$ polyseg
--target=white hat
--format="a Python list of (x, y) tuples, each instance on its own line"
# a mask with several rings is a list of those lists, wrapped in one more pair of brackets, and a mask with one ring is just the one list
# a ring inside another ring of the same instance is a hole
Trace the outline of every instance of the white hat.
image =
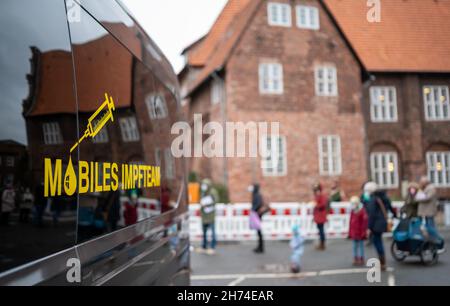
[(364, 192), (366, 192), (370, 194), (372, 194), (378, 190), (378, 185), (374, 182), (369, 182), (364, 185)]

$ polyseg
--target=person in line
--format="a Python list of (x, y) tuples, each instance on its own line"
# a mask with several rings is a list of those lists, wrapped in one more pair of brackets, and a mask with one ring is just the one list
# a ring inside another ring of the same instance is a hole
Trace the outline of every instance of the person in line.
[(314, 217), (314, 222), (316, 223), (319, 233), (320, 242), (316, 249), (322, 251), (326, 250), (326, 241), (325, 224), (327, 223), (328, 209), (328, 205), (329, 201), (327, 196), (323, 191), (323, 186), (319, 183), (314, 185), (313, 189), (315, 201), (315, 205), (313, 213)]
[(260, 184), (255, 184), (248, 189), (252, 192), (252, 209), (250, 217), (250, 227), (257, 231), (258, 239), (258, 244), (256, 249), (253, 251), (258, 254), (261, 254), (265, 252), (264, 241), (261, 224), (263, 215), (267, 212), (267, 208), (264, 204), (263, 198), (260, 192)]
[(116, 231), (118, 228), (118, 222), (120, 221), (121, 201), (121, 191), (117, 190), (109, 193), (107, 203), (108, 203), (107, 210), (107, 219), (108, 223), (109, 231), (112, 232)]
[(350, 200), (352, 207), (349, 229), (349, 237), (353, 242), (353, 259), (354, 257), (353, 266), (364, 266), (365, 262), (364, 242), (367, 238), (368, 222), (368, 218), (366, 210), (358, 197), (354, 196)]
[[(368, 207), (368, 203), (369, 205), (371, 197), (370, 193), (365, 190), (365, 187), (368, 182), (365, 182), (362, 186), (361, 188), (362, 192), (360, 197), (360, 201), (363, 205), (367, 213)], [(369, 233), (366, 245), (368, 247), (372, 246), (373, 238), (372, 234), (369, 230)]]
[(29, 221), (29, 217), (32, 207), (33, 207), (34, 197), (30, 190), (31, 189), (27, 187), (21, 196), (20, 202), (20, 206), (19, 221), (22, 223), (28, 223)]
[(381, 268), (384, 272), (386, 269), (386, 261), (385, 250), (383, 242), (383, 234), (388, 231), (388, 223), (389, 219), (388, 214), (389, 210), (396, 218), (396, 213), (392, 207), (391, 202), (385, 191), (378, 190), (378, 185), (373, 182), (368, 182), (364, 188), (365, 192), (370, 193), (370, 200), (367, 206), (367, 211), (369, 218), (368, 227), (372, 235), (372, 242), (378, 255), (381, 264)]
[(301, 259), (303, 255), (304, 251), (304, 244), (305, 240), (301, 233), (300, 228), (298, 225), (294, 225), (292, 229), (292, 237), (290, 242), (290, 246), (292, 251), (291, 258), (291, 272), (294, 273), (300, 273), (301, 271), (302, 262)]
[(401, 210), (401, 214), (404, 214), (406, 219), (410, 219), (419, 217), (418, 216), (418, 202), (416, 201), (416, 197), (420, 189), (420, 185), (414, 182), (410, 182), (408, 186), (407, 194), (405, 199), (405, 203)]
[(346, 197), (345, 192), (340, 188), (340, 184), (339, 181), (335, 180), (332, 185), (330, 195), (330, 200), (329, 198), (330, 203), (338, 203), (344, 201)]
[[(216, 205), (217, 197), (214, 192), (212, 186), (212, 182), (208, 179), (204, 179), (201, 184), (201, 198), (200, 202), (201, 206), (201, 214), (203, 234), (202, 252), (208, 253), (206, 254), (214, 256), (217, 242), (215, 229)], [(212, 239), (209, 249), (208, 247), (208, 231), (211, 231)]]
[(44, 195), (44, 182), (41, 182), (40, 184), (36, 186), (35, 193), (35, 201), (34, 205), (35, 209), (35, 224), (39, 227), (44, 227), (44, 219), (43, 221), (44, 214), (48, 204), (48, 200)]
[(437, 192), (435, 187), (429, 180), (427, 176), (423, 176), (420, 181), (420, 187), (422, 192), (419, 192), (416, 196), (416, 200), (418, 203), (418, 215), (422, 220), (425, 225), (426, 231), (437, 246), (441, 255), (445, 250), (445, 244), (444, 240), (437, 230), (435, 223), (435, 217), (438, 211), (438, 203)]
[(4, 190), (2, 194), (1, 217), (1, 224), (7, 226), (9, 225), (10, 216), (12, 211), (15, 209), (15, 201), (16, 195), (12, 183), (8, 183), (5, 190)]
[[(138, 221), (138, 205), (137, 194), (133, 193), (131, 199), (125, 202), (123, 214), (125, 225), (127, 227), (136, 224)], [(96, 208), (94, 211), (95, 212)]]

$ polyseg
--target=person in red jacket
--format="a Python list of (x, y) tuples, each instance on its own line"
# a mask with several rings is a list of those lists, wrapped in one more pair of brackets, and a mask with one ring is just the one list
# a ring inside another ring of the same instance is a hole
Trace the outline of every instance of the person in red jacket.
[(130, 201), (132, 202), (128, 201), (125, 204), (125, 208), (123, 213), (125, 222), (125, 226), (128, 226), (136, 224), (138, 220), (138, 214), (137, 205), (137, 201), (133, 200)]
[(353, 255), (354, 259), (353, 266), (363, 266), (365, 261), (364, 256), (364, 242), (367, 238), (368, 222), (368, 216), (363, 204), (359, 201), (361, 200), (357, 197), (352, 197), (351, 200), (352, 210), (350, 219), (349, 232), (349, 238), (353, 240)]
[(321, 251), (325, 250), (326, 237), (325, 230), (325, 224), (327, 223), (328, 209), (329, 200), (325, 193), (323, 192), (323, 188), (321, 184), (316, 184), (313, 188), (314, 195), (315, 199), (315, 205), (313, 213), (314, 221), (317, 225), (318, 231), (319, 231), (320, 243), (317, 247), (317, 250), (321, 250)]

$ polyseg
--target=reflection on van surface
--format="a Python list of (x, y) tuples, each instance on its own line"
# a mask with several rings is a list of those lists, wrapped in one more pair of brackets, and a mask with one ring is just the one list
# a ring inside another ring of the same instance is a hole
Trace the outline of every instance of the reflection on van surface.
[[(173, 158), (170, 149), (172, 138), (169, 128), (180, 119), (178, 85), (174, 72), (163, 55), (135, 21), (114, 1), (101, 2), (83, 1), (80, 18), (80, 22), (68, 22), (65, 11), (65, 1), (43, 0), (36, 3), (23, 0), (4, 0), (0, 5), (0, 85), (2, 110), (0, 114), (0, 189), (1, 199), (0, 262), (0, 284), (66, 284), (67, 260), (74, 257), (82, 262), (82, 284), (186, 284), (189, 278), (187, 271), (189, 266), (184, 160)], [(112, 11), (115, 18), (107, 18)]]

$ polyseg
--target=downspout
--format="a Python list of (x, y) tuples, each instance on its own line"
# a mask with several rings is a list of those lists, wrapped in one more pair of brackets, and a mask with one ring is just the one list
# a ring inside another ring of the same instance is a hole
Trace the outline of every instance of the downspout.
[[(365, 138), (365, 147), (366, 167), (366, 171), (368, 175), (368, 180), (372, 180), (371, 176), (370, 157), (369, 139), (368, 134), (370, 117), (370, 108), (368, 116), (365, 116), (364, 111), (365, 110), (364, 105), (365, 101), (364, 100), (364, 91), (369, 88), (376, 81), (376, 77), (368, 72), (366, 70), (364, 74), (368, 77), (367, 79), (362, 85), (361, 106), (364, 124), (365, 132), (364, 130)], [(369, 100), (370, 98), (370, 89), (369, 91)]]
[(218, 68), (212, 73), (212, 77), (215, 81), (220, 82), (221, 94), (220, 108), (221, 116), (223, 131), (223, 143), (222, 141), (223, 147), (223, 184), (228, 190), (228, 174), (227, 151), (227, 130), (226, 126), (227, 120), (227, 103), (226, 84), (225, 80), (218, 75), (218, 72), (222, 70), (222, 68)]

